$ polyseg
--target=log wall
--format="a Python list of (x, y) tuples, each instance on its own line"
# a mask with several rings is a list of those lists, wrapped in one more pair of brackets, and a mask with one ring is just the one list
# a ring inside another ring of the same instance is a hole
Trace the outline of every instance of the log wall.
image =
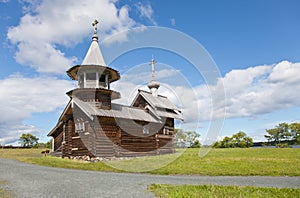
[[(77, 132), (75, 130), (75, 125), (73, 119), (68, 120), (65, 124), (65, 140), (62, 144), (62, 153), (63, 157), (89, 155), (87, 156), (106, 157), (137, 156), (153, 155), (170, 153), (174, 153), (173, 138), (173, 132), (167, 134), (163, 134), (164, 128), (156, 124), (147, 124), (149, 130), (149, 134), (144, 134), (143, 128), (145, 123), (139, 122), (135, 122), (131, 120), (115, 120), (114, 118), (102, 117), (98, 117), (94, 122), (88, 122), (85, 117), (81, 118), (85, 123), (85, 131)], [(167, 126), (169, 131), (172, 127)], [(171, 125), (169, 121), (167, 125)]]
[(65, 130), (64, 141), (62, 144), (62, 157), (79, 156), (83, 156), (85, 155), (92, 156), (92, 155), (86, 147), (81, 138), (79, 134), (75, 130), (75, 126), (74, 121), (73, 119), (69, 119), (66, 123), (65, 126)]
[(114, 119), (114, 118), (103, 117), (99, 117), (97, 122), (94, 123), (94, 134), (95, 138), (94, 149), (95, 156), (102, 157), (111, 157), (115, 156), (115, 146), (113, 145), (117, 144), (118, 140), (118, 133), (119, 129)]
[(63, 131), (61, 127), (60, 132), (54, 139), (54, 151), (56, 152), (60, 152), (61, 150), (61, 148), (63, 140)]

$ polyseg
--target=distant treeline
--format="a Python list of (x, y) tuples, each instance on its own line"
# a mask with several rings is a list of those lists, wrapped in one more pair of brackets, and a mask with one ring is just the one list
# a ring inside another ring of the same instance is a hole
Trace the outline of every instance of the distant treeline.
[(299, 143), (294, 141), (295, 140), (288, 140), (284, 141), (280, 142), (282, 143), (278, 143), (274, 141), (270, 142), (253, 142), (253, 147), (258, 147), (271, 146), (280, 147), (290, 145), (299, 145)]
[(29, 149), (33, 147), (16, 146), (11, 145), (3, 146), (0, 145), (0, 148), (3, 149)]

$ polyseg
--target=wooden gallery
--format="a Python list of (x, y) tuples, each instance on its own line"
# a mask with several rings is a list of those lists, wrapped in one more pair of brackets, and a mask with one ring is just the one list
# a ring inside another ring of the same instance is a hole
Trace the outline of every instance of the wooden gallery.
[(85, 57), (81, 65), (74, 66), (66, 72), (72, 80), (78, 81), (78, 87), (68, 92), (70, 100), (59, 119), (57, 124), (48, 135), (53, 137), (52, 152), (55, 155), (65, 157), (87, 155), (91, 157), (114, 157), (155, 155), (175, 152), (173, 140), (174, 136), (174, 119), (178, 119), (182, 120), (181, 110), (179, 109), (165, 97), (158, 94), (159, 82), (154, 79), (154, 67), (155, 61), (151, 60), (152, 70), (152, 79), (148, 84), (150, 91), (139, 90), (131, 105), (127, 106), (113, 103), (112, 100), (120, 98), (120, 93), (110, 89), (110, 84), (120, 79), (120, 75), (118, 71), (107, 66), (106, 65), (98, 44), (97, 27), (97, 21), (93, 22), (94, 32), (91, 44)]

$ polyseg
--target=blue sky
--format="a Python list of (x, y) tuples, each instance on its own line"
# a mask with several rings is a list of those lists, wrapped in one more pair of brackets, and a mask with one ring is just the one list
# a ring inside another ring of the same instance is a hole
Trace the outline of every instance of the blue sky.
[[(148, 63), (153, 55), (157, 61), (157, 79), (166, 86), (160, 89), (160, 93), (167, 95), (182, 108), (186, 119), (180, 126), (188, 130), (197, 130), (205, 140), (211, 120), (222, 119), (217, 108), (213, 118), (206, 116), (211, 114), (210, 103), (211, 95), (219, 93), (221, 84), (226, 95), (226, 106), (223, 99), (216, 98), (218, 104), (224, 104), (226, 112), (222, 130), (214, 134), (216, 139), (242, 130), (256, 140), (264, 140), (265, 129), (270, 128), (281, 122), (300, 122), (300, 102), (299, 98), (300, 82), (300, 44), (299, 1), (295, 0), (279, 1), (280, 0), (248, 1), (230, 0), (226, 1), (208, 0), (191, 1), (175, 0), (154, 1), (114, 0), (90, 1), (44, 0), (0, 0), (0, 38), (1, 42), (0, 53), (0, 105), (0, 144), (15, 143), (21, 133), (30, 132), (36, 135), (43, 141), (48, 141), (46, 135), (54, 126), (68, 100), (65, 92), (73, 88), (75, 83), (68, 79), (65, 71), (72, 66), (81, 63), (90, 44), (92, 32), (91, 22), (96, 18), (100, 21), (99, 28), (100, 43), (104, 58), (108, 58), (114, 46), (121, 46), (128, 42), (129, 33), (120, 34), (114, 41), (111, 36), (128, 29), (137, 28), (146, 28), (150, 26), (168, 28), (179, 31), (187, 38), (202, 45), (212, 58), (220, 73), (217, 84), (208, 83), (191, 62), (178, 54), (162, 49), (146, 47), (128, 52), (109, 62), (110, 66), (121, 72), (122, 81), (114, 86), (121, 92), (123, 99), (119, 102), (128, 104), (136, 88), (144, 88), (151, 76), (141, 78), (143, 72), (148, 72)], [(148, 41), (156, 38), (145, 37)], [(208, 88), (215, 91), (209, 93)]]

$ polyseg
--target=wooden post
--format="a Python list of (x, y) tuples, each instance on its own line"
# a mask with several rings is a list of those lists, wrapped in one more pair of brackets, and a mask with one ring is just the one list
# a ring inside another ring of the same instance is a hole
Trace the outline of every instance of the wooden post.
[(54, 138), (52, 136), (52, 145), (51, 152), (54, 152)]
[(159, 148), (159, 137), (157, 132), (155, 136), (156, 146), (156, 154), (159, 154), (160, 153)]
[(86, 72), (84, 70), (84, 88), (86, 88)]
[(105, 74), (105, 82), (107, 86), (107, 89), (110, 89), (109, 78), (109, 74)]
[(120, 156), (120, 153), (122, 149), (122, 132), (121, 127), (118, 127), (118, 149), (117, 153), (118, 151), (118, 156)]
[(96, 75), (96, 88), (99, 88), (99, 72), (97, 70)]

